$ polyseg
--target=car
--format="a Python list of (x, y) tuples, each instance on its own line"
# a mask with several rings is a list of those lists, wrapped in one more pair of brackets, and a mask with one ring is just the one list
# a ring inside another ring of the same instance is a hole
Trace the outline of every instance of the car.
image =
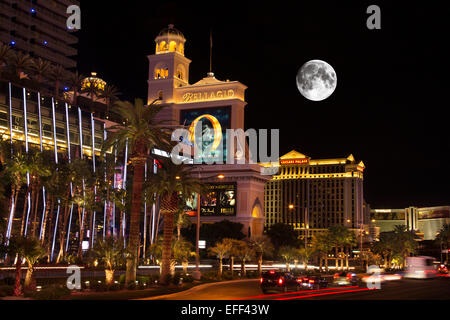
[(301, 289), (302, 277), (295, 276), (289, 272), (283, 272), (274, 270), (270, 270), (262, 273), (260, 280), (260, 285), (261, 289), (264, 294), (270, 291), (285, 292), (294, 291), (298, 291)]
[(301, 284), (303, 288), (312, 289), (318, 289), (327, 288), (328, 284), (328, 281), (323, 277), (319, 275), (312, 275), (304, 277), (303, 276), (302, 282)]
[(346, 285), (350, 285), (354, 286), (358, 285), (360, 281), (356, 274), (355, 273), (347, 272), (339, 272), (341, 273), (336, 273), (333, 278), (333, 284), (341, 286)]
[(438, 268), (438, 272), (442, 274), (447, 274), (449, 273), (448, 268), (449, 270), (448, 266), (444, 265), (446, 264), (441, 264)]

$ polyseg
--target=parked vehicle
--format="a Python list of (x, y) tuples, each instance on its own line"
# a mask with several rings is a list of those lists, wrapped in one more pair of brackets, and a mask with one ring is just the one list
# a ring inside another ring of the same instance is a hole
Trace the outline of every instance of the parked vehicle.
[(422, 279), (433, 278), (437, 276), (437, 271), (435, 267), (434, 262), (435, 258), (431, 257), (423, 256), (417, 257), (407, 257), (407, 268), (405, 273), (405, 277), (408, 278)]
[(298, 291), (301, 289), (302, 277), (298, 277), (289, 272), (283, 272), (272, 270), (271, 271), (263, 272), (262, 276), (260, 279), (260, 283), (261, 289), (264, 294), (270, 291), (286, 292), (293, 291)]

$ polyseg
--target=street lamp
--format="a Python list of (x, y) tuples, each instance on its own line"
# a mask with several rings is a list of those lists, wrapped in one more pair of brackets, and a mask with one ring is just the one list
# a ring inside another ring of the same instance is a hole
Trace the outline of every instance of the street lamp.
[[(201, 275), (199, 268), (200, 263), (199, 254), (199, 245), (200, 225), (200, 199), (201, 197), (199, 193), (197, 193), (197, 216), (196, 237), (196, 265), (195, 272), (193, 272), (193, 278), (200, 279)], [(217, 175), (215, 175), (202, 178), (205, 179), (216, 178), (221, 180), (225, 178), (225, 175), (221, 174)], [(199, 172), (199, 181), (201, 177), (200, 174), (200, 170)]]

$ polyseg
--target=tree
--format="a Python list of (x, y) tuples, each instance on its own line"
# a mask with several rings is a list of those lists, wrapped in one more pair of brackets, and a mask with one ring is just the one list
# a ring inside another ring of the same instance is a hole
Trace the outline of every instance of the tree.
[(24, 77), (24, 73), (30, 71), (33, 65), (32, 58), (27, 54), (25, 54), (19, 51), (20, 52), (14, 52), (16, 53), (11, 56), (11, 64), (15, 71), (15, 73), (19, 79), (19, 80), (23, 78)]
[(279, 255), (285, 263), (287, 272), (290, 272), (290, 265), (293, 260), (297, 259), (298, 255), (298, 251), (296, 248), (288, 246), (283, 246), (279, 248)]
[(333, 244), (331, 240), (331, 238), (327, 230), (326, 232), (313, 235), (312, 240), (312, 247), (315, 252), (318, 253), (319, 257), (319, 270), (322, 271), (322, 262), (324, 259), (325, 263), (325, 268), (327, 273), (328, 271), (328, 255), (329, 251), (333, 248)]
[(175, 240), (173, 247), (173, 254), (175, 261), (177, 261), (182, 264), (184, 273), (187, 274), (187, 269), (189, 262), (189, 258), (193, 256), (195, 256), (196, 252), (191, 249), (193, 249), (193, 245), (188, 241), (182, 238), (180, 238)]
[(415, 252), (418, 246), (417, 241), (415, 241), (415, 233), (412, 231), (408, 231), (404, 225), (398, 225), (394, 227), (394, 252), (400, 257), (402, 266), (404, 269), (406, 266), (406, 258), (410, 255)]
[(246, 261), (250, 260), (255, 254), (254, 249), (249, 245), (248, 241), (240, 240), (234, 240), (232, 246), (235, 255), (240, 259), (241, 263), (241, 277), (245, 277), (246, 273)]
[(0, 80), (2, 75), (3, 67), (6, 65), (10, 59), (13, 52), (10, 46), (0, 42)]
[(99, 80), (94, 78), (88, 78), (88, 80), (83, 84), (85, 85), (83, 89), (82, 88), (82, 92), (87, 94), (88, 97), (90, 97), (90, 108), (91, 112), (94, 112), (95, 106), (95, 99), (99, 97), (101, 91), (99, 87)]
[(249, 240), (249, 244), (253, 249), (256, 255), (256, 256), (258, 263), (258, 272), (260, 276), (262, 274), (262, 270), (263, 256), (266, 254), (272, 254), (274, 250), (274, 248), (271, 241), (269, 237), (265, 235), (261, 235), (263, 236), (257, 236), (253, 237)]
[[(124, 150), (127, 145), (129, 146), (131, 166), (134, 168), (132, 194), (132, 201), (130, 217), (130, 224), (128, 248), (130, 253), (127, 257), (127, 267), (126, 280), (127, 284), (131, 283), (135, 283), (136, 275), (137, 253), (139, 243), (142, 194), (144, 171), (144, 166), (150, 154), (150, 150), (157, 146), (164, 150), (170, 143), (171, 137), (168, 132), (167, 128), (163, 127), (163, 122), (156, 121), (155, 117), (161, 111), (162, 107), (157, 105), (144, 106), (143, 101), (137, 98), (134, 105), (128, 102), (117, 102), (117, 107), (112, 110), (120, 117), (125, 124), (112, 126), (108, 130), (109, 134), (103, 145), (101, 154), (105, 154), (106, 150), (116, 146), (119, 151)], [(165, 202), (165, 206), (173, 204)]]
[(106, 107), (106, 119), (109, 119), (109, 112), (112, 105), (117, 101), (118, 97), (121, 93), (118, 90), (114, 85), (106, 85), (102, 91), (100, 93), (100, 97), (104, 99), (105, 99)]
[(34, 278), (34, 267), (38, 260), (46, 254), (45, 250), (40, 244), (39, 240), (36, 238), (24, 238), (22, 241), (22, 249), (21, 256), (24, 258), (28, 265), (27, 272), (25, 280), (24, 285), (25, 290), (35, 290), (36, 286)]
[[(328, 235), (329, 235), (332, 242), (335, 250), (335, 253), (336, 271), (339, 267), (339, 249), (343, 246), (345, 245), (347, 236), (348, 234), (348, 230), (345, 226), (341, 225), (334, 225), (328, 228)], [(342, 270), (343, 268), (343, 260), (342, 262)]]
[(298, 249), (298, 256), (303, 262), (305, 273), (307, 270), (307, 269), (309, 261), (314, 253), (314, 249), (313, 248), (305, 247), (307, 248), (302, 248)]
[(43, 60), (39, 57), (38, 60), (32, 60), (32, 62), (31, 69), (36, 77), (36, 82), (37, 80), (39, 91), (44, 78), (46, 78), (50, 75), (51, 65), (49, 61)]
[(297, 234), (293, 227), (293, 226), (287, 224), (281, 223), (276, 223), (270, 227), (270, 228), (267, 232), (267, 234), (276, 249), (284, 246), (288, 246), (295, 247), (299, 246), (300, 242)]
[(61, 83), (66, 77), (66, 72), (64, 68), (60, 65), (55, 66), (57, 67), (52, 67), (52, 68), (49, 74), (49, 78), (54, 81), (55, 87), (55, 99), (59, 99), (60, 95), (60, 89)]
[(123, 246), (120, 241), (112, 237), (105, 237), (105, 239), (99, 240), (96, 244), (92, 250), (93, 257), (103, 263), (105, 270), (106, 279), (105, 282), (107, 286), (113, 285), (114, 281), (114, 273), (117, 267), (121, 266), (124, 262), (125, 252)]
[(447, 249), (446, 254), (446, 262), (448, 265), (448, 253), (450, 246), (450, 224), (444, 224), (440, 230), (436, 237), (436, 240), (444, 244), (446, 249)]
[(219, 263), (218, 276), (220, 277), (222, 276), (223, 266), (223, 259), (229, 255), (232, 247), (232, 243), (229, 241), (221, 241), (223, 242), (218, 242), (214, 247), (210, 247), (208, 250), (210, 254), (211, 255), (216, 257), (219, 259)]
[(185, 227), (190, 226), (192, 223), (188, 216), (183, 209), (179, 210), (178, 209), (175, 220), (176, 221), (177, 235), (177, 239), (178, 241), (181, 237), (181, 229)]
[(378, 241), (375, 241), (372, 245), (372, 251), (375, 253), (379, 254), (384, 260), (384, 267), (390, 269), (391, 267), (391, 263), (392, 257), (394, 253), (394, 233), (392, 232), (381, 232)]
[(166, 278), (170, 271), (170, 260), (172, 256), (171, 246), (172, 242), (174, 225), (174, 216), (179, 209), (180, 195), (191, 195), (194, 193), (204, 193), (204, 185), (198, 180), (192, 177), (191, 172), (192, 168), (185, 167), (185, 165), (177, 165), (167, 159), (165, 162), (161, 162), (162, 165), (156, 174), (152, 175), (148, 178), (146, 190), (147, 194), (158, 194), (160, 201), (160, 210), (164, 220), (163, 231), (163, 251), (162, 262), (161, 283), (166, 283)]
[[(243, 224), (227, 220), (224, 220), (210, 224), (205, 224), (201, 225), (200, 229), (200, 233), (202, 237), (207, 243), (211, 245), (215, 245), (215, 243), (219, 242), (226, 238), (241, 240), (245, 238), (245, 236), (242, 232)], [(186, 238), (194, 242), (196, 237), (196, 225), (191, 225), (190, 228), (186, 228), (182, 233)]]
[(80, 93), (80, 89), (82, 85), (82, 81), (83, 81), (85, 77), (81, 74), (79, 74), (77, 70), (75, 73), (70, 73), (68, 77), (67, 78), (68, 86), (72, 89), (73, 93), (71, 104), (74, 106), (77, 106), (78, 98), (78, 97)]

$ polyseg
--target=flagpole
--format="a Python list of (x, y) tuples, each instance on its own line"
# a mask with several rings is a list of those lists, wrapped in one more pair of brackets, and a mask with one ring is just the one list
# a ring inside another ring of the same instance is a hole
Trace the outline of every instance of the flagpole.
[(209, 72), (212, 73), (212, 44), (213, 46), (212, 41), (212, 29), (210, 29), (210, 68)]

